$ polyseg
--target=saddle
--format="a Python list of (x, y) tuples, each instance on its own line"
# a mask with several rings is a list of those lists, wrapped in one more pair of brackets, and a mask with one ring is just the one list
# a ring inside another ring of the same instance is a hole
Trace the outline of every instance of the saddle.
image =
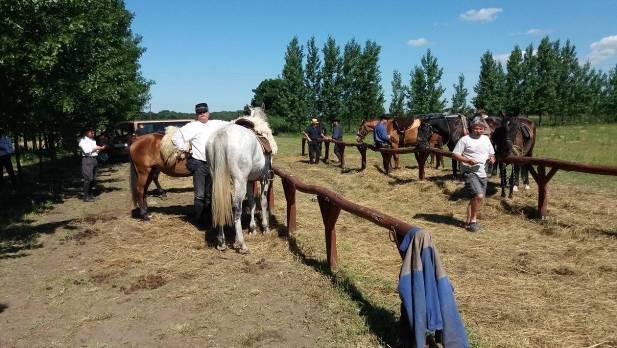
[(397, 132), (401, 135), (402, 135), (409, 129), (413, 128), (417, 128), (419, 127), (421, 122), (420, 119), (415, 118), (411, 117), (401, 117), (399, 118), (394, 118), (393, 122), (393, 126)]
[(255, 124), (251, 121), (247, 119), (243, 118), (238, 118), (234, 123), (250, 130), (254, 133), (261, 147), (264, 154), (268, 155), (272, 155), (272, 148), (269, 142), (266, 137), (259, 133), (255, 129)]

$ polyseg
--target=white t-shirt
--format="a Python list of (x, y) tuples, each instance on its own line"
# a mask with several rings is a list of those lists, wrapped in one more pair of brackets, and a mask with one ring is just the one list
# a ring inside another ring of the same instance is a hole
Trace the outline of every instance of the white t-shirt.
[(489, 139), (485, 134), (476, 139), (467, 134), (458, 141), (453, 151), (455, 153), (474, 160), (479, 163), (472, 165), (461, 163), (461, 172), (472, 172), (482, 178), (487, 177), (485, 169), (485, 164), (489, 157), (489, 155), (494, 155), (494, 149)]
[(208, 122), (204, 123), (197, 121), (190, 122), (179, 129), (171, 140), (177, 148), (181, 150), (188, 150), (188, 144), (191, 144), (192, 157), (198, 160), (205, 161), (207, 160), (205, 151), (207, 143), (214, 132), (223, 126), (229, 124), (229, 122), (220, 120), (208, 120)]
[(98, 150), (96, 150), (97, 145), (95, 140), (92, 139), (88, 137), (84, 136), (79, 142), (79, 146), (82, 151), (82, 156), (89, 156), (93, 157), (98, 155)]

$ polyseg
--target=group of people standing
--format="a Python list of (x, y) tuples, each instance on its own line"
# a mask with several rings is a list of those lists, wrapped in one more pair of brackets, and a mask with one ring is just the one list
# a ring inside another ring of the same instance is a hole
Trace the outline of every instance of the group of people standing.
[[(312, 118), (311, 123), (304, 131), (303, 134), (308, 143), (309, 151), (309, 164), (318, 164), (321, 154), (321, 139), (329, 139), (343, 142), (343, 131), (340, 125), (340, 120), (336, 119), (332, 121), (333, 128), (332, 137), (326, 137), (326, 130), (316, 118)], [(335, 143), (334, 149), (334, 153), (337, 157), (339, 163), (342, 160), (341, 155), (341, 145)]]

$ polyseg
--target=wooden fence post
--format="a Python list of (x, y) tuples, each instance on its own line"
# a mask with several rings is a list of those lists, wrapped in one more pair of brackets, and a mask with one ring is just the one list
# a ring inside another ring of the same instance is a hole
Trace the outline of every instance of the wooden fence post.
[(295, 198), (296, 188), (294, 184), (288, 180), (284, 179), (282, 180), (284, 192), (287, 204), (286, 214), (287, 220), (287, 227), (288, 235), (296, 230), (296, 203)]
[(306, 140), (303, 136), (301, 139), (302, 144), (301, 147), (301, 152), (302, 156), (305, 156), (306, 154), (305, 150)]
[(331, 270), (335, 270), (337, 266), (336, 232), (335, 227), (341, 208), (332, 202), (326, 197), (318, 196), (318, 200), (325, 229), (327, 260)]
[(548, 183), (552, 178), (556, 172), (557, 172), (558, 168), (552, 167), (547, 175), (545, 165), (538, 165), (537, 173), (531, 165), (529, 165), (529, 171), (534, 179), (538, 185), (538, 216), (540, 219), (544, 219), (546, 215), (548, 206), (548, 191), (547, 187)]

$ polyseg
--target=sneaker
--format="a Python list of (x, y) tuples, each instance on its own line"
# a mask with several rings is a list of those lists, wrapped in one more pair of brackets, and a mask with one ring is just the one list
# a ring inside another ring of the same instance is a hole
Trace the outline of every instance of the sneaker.
[(480, 229), (480, 225), (476, 222), (472, 222), (474, 223), (469, 224), (466, 228), (468, 231), (473, 232), (478, 232)]

